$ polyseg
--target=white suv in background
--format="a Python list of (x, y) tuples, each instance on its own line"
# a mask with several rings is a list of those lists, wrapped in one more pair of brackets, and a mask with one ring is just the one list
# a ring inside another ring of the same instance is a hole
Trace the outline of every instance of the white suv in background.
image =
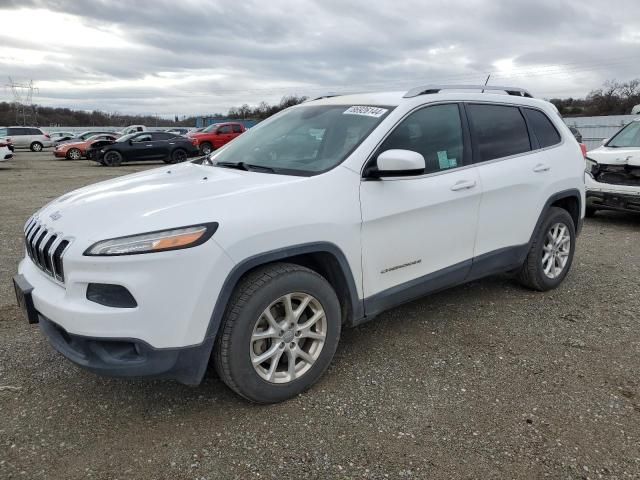
[(609, 139), (605, 140), (601, 146), (587, 153), (587, 168), (586, 173), (587, 203), (586, 216), (593, 216), (597, 210), (613, 210), (640, 213), (640, 117), (631, 122)]
[(254, 403), (280, 402), (303, 391), (319, 379), (334, 355), (343, 326), (358, 325), (393, 307), (435, 291), (500, 272), (513, 272), (528, 287), (542, 291), (557, 287), (569, 272), (584, 211), (584, 159), (579, 145), (552, 105), (518, 88), (427, 86), (404, 92), (376, 93), (321, 98), (286, 110), (266, 120), (209, 156), (186, 164), (161, 168), (110, 180), (66, 194), (42, 208), (25, 224), (26, 252), (14, 281), (18, 300), (31, 323), (38, 323), (54, 348), (74, 362), (94, 372), (122, 376), (158, 376), (196, 385), (200, 382), (211, 358), (225, 384)]
[(23, 127), (17, 126), (15, 127), (0, 127), (0, 140), (9, 139), (16, 148), (28, 148), (32, 151), (37, 152), (42, 151), (43, 148), (52, 146), (53, 142), (49, 134), (44, 133), (41, 129), (34, 127)]

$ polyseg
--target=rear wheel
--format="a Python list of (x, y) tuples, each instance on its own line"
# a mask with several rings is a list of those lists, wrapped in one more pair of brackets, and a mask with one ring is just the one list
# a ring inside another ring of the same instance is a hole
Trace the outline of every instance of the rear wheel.
[(71, 148), (67, 153), (67, 158), (71, 160), (80, 160), (82, 156), (81, 152), (80, 150), (76, 148)]
[(207, 155), (213, 151), (213, 148), (210, 142), (205, 142), (200, 145), (200, 149), (202, 154)]
[(42, 143), (38, 142), (32, 142), (30, 146), (30, 150), (34, 152), (38, 152), (42, 151), (43, 147)]
[(228, 305), (218, 337), (214, 355), (214, 362), (221, 379), (236, 393), (256, 403), (274, 403), (286, 400), (304, 391), (318, 380), (330, 364), (338, 344), (341, 328), (340, 306), (336, 294), (326, 279), (310, 269), (293, 264), (277, 263), (260, 268), (247, 275), (237, 287)]
[(178, 148), (171, 153), (171, 158), (167, 160), (165, 160), (165, 163), (180, 163), (186, 161), (188, 157), (186, 151), (182, 149)]
[(526, 260), (519, 272), (518, 279), (524, 285), (535, 290), (546, 291), (557, 287), (565, 278), (571, 266), (575, 248), (575, 227), (572, 217), (566, 210), (552, 206), (536, 233)]
[(123, 158), (121, 154), (117, 151), (112, 150), (106, 152), (103, 157), (102, 162), (105, 166), (115, 167), (119, 166), (122, 162)]

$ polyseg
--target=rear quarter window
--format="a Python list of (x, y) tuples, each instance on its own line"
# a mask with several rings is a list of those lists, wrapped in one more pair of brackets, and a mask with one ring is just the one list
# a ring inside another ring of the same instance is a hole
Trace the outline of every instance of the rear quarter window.
[(561, 139), (560, 135), (549, 118), (542, 112), (538, 110), (528, 108), (524, 108), (525, 115), (530, 126), (538, 142), (540, 148), (546, 148), (560, 143)]
[(526, 123), (518, 107), (502, 105), (478, 104), (467, 104), (466, 108), (475, 142), (477, 151), (474, 161), (487, 161), (527, 152), (531, 150), (531, 144)]

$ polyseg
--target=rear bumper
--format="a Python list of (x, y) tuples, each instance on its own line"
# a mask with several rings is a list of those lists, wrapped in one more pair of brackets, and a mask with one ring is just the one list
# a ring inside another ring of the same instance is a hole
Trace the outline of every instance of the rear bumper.
[(214, 338), (208, 339), (200, 345), (175, 349), (154, 349), (145, 342), (135, 339), (104, 338), (86, 337), (69, 333), (56, 323), (39, 314), (39, 327), (53, 348), (73, 363), (96, 374), (114, 377), (146, 377), (171, 379), (187, 385), (198, 385), (204, 376), (213, 346)]

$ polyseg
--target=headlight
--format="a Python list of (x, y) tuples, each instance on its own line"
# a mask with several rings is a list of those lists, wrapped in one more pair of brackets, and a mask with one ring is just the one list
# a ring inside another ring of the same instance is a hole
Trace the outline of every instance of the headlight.
[(205, 242), (214, 234), (218, 227), (218, 222), (206, 224), (152, 232), (100, 241), (94, 244), (83, 253), (87, 256), (107, 256), (130, 255), (174, 250), (194, 247)]
[(587, 157), (585, 157), (585, 173), (592, 177), (593, 178), (594, 169), (598, 166), (598, 163), (594, 160)]

